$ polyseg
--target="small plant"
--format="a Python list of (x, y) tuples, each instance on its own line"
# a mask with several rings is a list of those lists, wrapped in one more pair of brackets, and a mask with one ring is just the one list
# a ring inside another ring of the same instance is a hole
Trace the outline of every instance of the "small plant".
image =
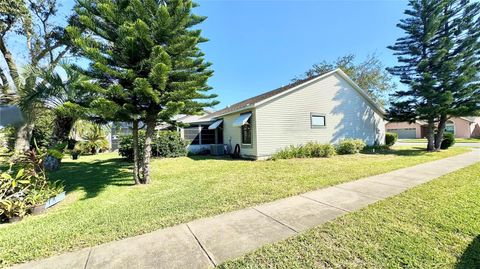
[(385, 142), (386, 146), (390, 147), (394, 145), (398, 139), (398, 134), (396, 133), (387, 132), (385, 135)]
[(47, 150), (47, 155), (50, 156), (51, 156), (59, 160), (63, 159), (64, 155), (61, 151), (54, 149), (51, 149)]
[(444, 133), (442, 142), (441, 143), (441, 149), (447, 149), (455, 144), (455, 138), (453, 134), (451, 133)]
[(346, 154), (354, 154), (358, 153), (364, 149), (366, 145), (364, 141), (360, 139), (344, 139), (339, 142), (336, 147), (336, 152), (341, 155)]

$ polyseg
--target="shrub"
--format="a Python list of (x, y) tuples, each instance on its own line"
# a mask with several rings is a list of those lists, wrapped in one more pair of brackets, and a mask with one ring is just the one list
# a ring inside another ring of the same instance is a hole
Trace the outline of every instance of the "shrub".
[(152, 149), (152, 156), (161, 157), (179, 157), (187, 155), (187, 148), (188, 143), (182, 139), (179, 133), (175, 131), (159, 131), (157, 137), (153, 140)]
[(360, 139), (344, 139), (339, 142), (336, 147), (336, 152), (339, 154), (354, 154), (358, 153), (364, 149), (366, 145), (364, 141)]
[(280, 159), (303, 158), (330, 157), (335, 154), (335, 149), (332, 145), (328, 144), (321, 144), (314, 142), (309, 142), (304, 145), (299, 145), (297, 146), (291, 145), (279, 151), (272, 155), (271, 159), (274, 160)]
[(396, 142), (398, 139), (398, 134), (396, 133), (387, 132), (385, 135), (385, 144), (389, 147), (393, 146)]
[[(186, 148), (188, 144), (186, 141), (181, 138), (179, 133), (174, 131), (159, 131), (155, 137), (152, 142), (152, 156), (157, 157), (163, 157), (170, 158), (174, 157), (187, 156), (187, 150)], [(125, 135), (120, 138), (119, 145), (119, 154), (123, 157), (129, 160), (133, 160), (133, 135)], [(144, 132), (139, 132), (139, 152), (143, 154), (145, 140), (145, 136)]]
[(441, 149), (447, 149), (455, 144), (455, 138), (453, 134), (451, 133), (444, 133), (442, 142), (441, 143)]

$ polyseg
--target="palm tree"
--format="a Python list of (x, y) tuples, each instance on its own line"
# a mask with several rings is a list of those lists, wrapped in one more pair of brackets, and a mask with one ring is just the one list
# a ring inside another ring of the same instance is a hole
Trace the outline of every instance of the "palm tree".
[(75, 124), (72, 131), (72, 136), (75, 138), (79, 138), (84, 141), (81, 142), (82, 148), (92, 154), (97, 154), (101, 150), (108, 149), (109, 145), (108, 141), (106, 138), (107, 126), (94, 123), (83, 120), (78, 120)]
[(90, 93), (81, 85), (89, 79), (82, 75), (69, 65), (63, 62), (60, 66), (66, 72), (66, 80), (63, 80), (60, 73), (41, 70), (33, 70), (41, 80), (36, 87), (26, 93), (20, 102), (20, 107), (35, 106), (42, 106), (53, 110), (55, 117), (52, 138), (49, 144), (52, 146), (68, 140), (72, 128), (75, 122), (86, 113), (86, 106), (88, 103)]

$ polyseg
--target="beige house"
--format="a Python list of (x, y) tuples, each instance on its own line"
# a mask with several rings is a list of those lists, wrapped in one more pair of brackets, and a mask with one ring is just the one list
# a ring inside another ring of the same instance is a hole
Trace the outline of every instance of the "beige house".
[(181, 129), (182, 136), (186, 139), (191, 141), (190, 150), (203, 147), (207, 149), (207, 145), (217, 145), (217, 149), (223, 147), (229, 154), (237, 149), (243, 158), (264, 159), (286, 146), (302, 144), (312, 141), (323, 143), (335, 143), (346, 138), (356, 138), (364, 140), (368, 144), (383, 144), (385, 134), (384, 109), (375, 102), (341, 70), (338, 69), (323, 75), (297, 82), (245, 100), (190, 122), (190, 127)]
[[(447, 122), (445, 130), (447, 132), (453, 133), (457, 138), (473, 138), (480, 137), (480, 117), (451, 117)], [(422, 121), (417, 121), (413, 123), (405, 122), (390, 122), (386, 124), (386, 128), (387, 132), (392, 132), (397, 133), (400, 139), (424, 138), (426, 135), (426, 123)]]

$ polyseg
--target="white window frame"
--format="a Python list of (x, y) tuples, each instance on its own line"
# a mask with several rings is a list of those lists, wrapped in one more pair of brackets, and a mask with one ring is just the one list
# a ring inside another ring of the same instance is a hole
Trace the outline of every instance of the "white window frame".
[[(326, 128), (327, 125), (326, 120), (326, 114), (320, 113), (312, 113), (314, 112), (310, 113), (310, 123), (311, 129), (321, 129)], [(313, 122), (313, 118), (316, 117), (323, 117), (324, 121), (324, 125), (315, 125)]]

